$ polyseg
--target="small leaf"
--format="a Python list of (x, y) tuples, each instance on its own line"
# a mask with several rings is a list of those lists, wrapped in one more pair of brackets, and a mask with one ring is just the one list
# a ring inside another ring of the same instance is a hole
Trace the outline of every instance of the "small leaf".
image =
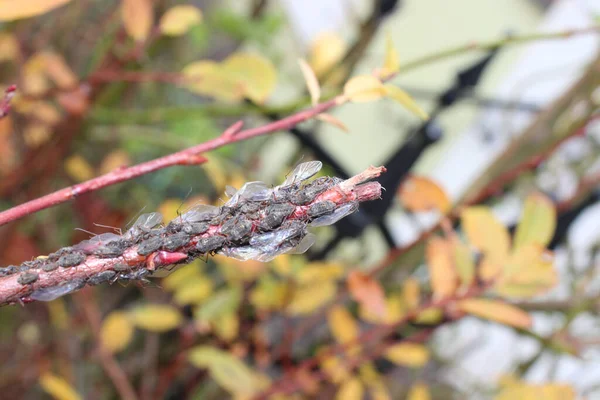
[(459, 238), (455, 238), (450, 242), (453, 249), (454, 257), (454, 265), (462, 287), (470, 287), (474, 281), (475, 277), (475, 261), (471, 251)]
[(547, 197), (539, 192), (530, 196), (526, 199), (521, 219), (517, 227), (514, 239), (514, 248), (516, 249), (528, 244), (534, 244), (543, 247), (547, 246), (550, 242), (553, 236), (556, 225), (557, 216), (555, 207), (552, 201)]
[(62, 55), (48, 51), (47, 51), (41, 54), (44, 57), (45, 71), (49, 78), (52, 79), (59, 88), (72, 88), (78, 84), (78, 78), (64, 59)]
[(408, 277), (403, 283), (402, 290), (402, 294), (404, 302), (409, 310), (413, 309), (418, 307), (421, 301), (420, 286), (419, 282), (414, 277)]
[(317, 119), (330, 124), (338, 128), (347, 133), (349, 132), (349, 130), (345, 124), (335, 117), (330, 114), (324, 113), (317, 115)]
[(530, 297), (544, 293), (555, 286), (558, 282), (558, 276), (553, 264), (553, 258), (551, 253), (542, 248), (532, 244), (522, 246), (511, 254), (504, 268), (505, 272), (503, 277), (494, 288), (495, 292), (505, 297)]
[(95, 173), (93, 167), (81, 156), (76, 154), (69, 157), (65, 160), (64, 165), (65, 171), (71, 178), (77, 182), (82, 182), (90, 179), (94, 177)]
[(396, 364), (403, 366), (414, 368), (419, 368), (425, 365), (429, 359), (429, 349), (423, 345), (415, 343), (404, 342), (406, 343), (399, 343), (392, 346), (387, 349), (384, 354), (386, 358)]
[(314, 72), (308, 63), (302, 59), (298, 60), (305, 82), (310, 94), (312, 106), (318, 104), (321, 95), (321, 91), (319, 83), (317, 78)]
[(11, 21), (24, 18), (27, 18), (43, 14), (68, 3), (71, 0), (30, 0), (17, 2), (13, 0), (0, 0), (0, 21)]
[(57, 400), (80, 400), (81, 396), (76, 392), (68, 382), (61, 377), (49, 373), (45, 373), (40, 376), (39, 381), (41, 386), (44, 391)]
[(239, 320), (238, 316), (234, 313), (228, 313), (218, 316), (212, 324), (215, 334), (222, 340), (227, 342), (231, 342), (238, 336), (239, 332)]
[(238, 81), (236, 77), (229, 76), (224, 73), (221, 67), (217, 62), (209, 60), (195, 61), (183, 68), (182, 72), (190, 81), (183, 86), (193, 92), (225, 101), (240, 101), (243, 99), (244, 89)]
[(399, 55), (394, 46), (391, 34), (387, 31), (386, 38), (386, 51), (384, 65), (382, 71), (382, 78), (387, 78), (399, 71), (400, 67)]
[(202, 11), (198, 8), (192, 5), (180, 5), (169, 8), (161, 18), (159, 24), (160, 29), (163, 34), (169, 36), (180, 36), (186, 34), (193, 26), (201, 23), (203, 18)]
[(145, 304), (137, 307), (130, 311), (129, 314), (131, 320), (137, 327), (154, 332), (165, 332), (176, 328), (183, 322), (183, 318), (179, 311), (174, 306), (159, 304)]
[(268, 274), (263, 274), (258, 281), (258, 283), (251, 292), (250, 297), (251, 304), (258, 309), (263, 311), (276, 310), (280, 309), (284, 304), (287, 291), (287, 284), (278, 281)]
[(510, 244), (510, 237), (507, 229), (501, 224), (488, 207), (482, 206), (474, 206), (464, 210), (461, 215), (461, 225), (471, 245), (472, 245), (487, 256), (490, 262), (495, 263), (502, 263), (507, 257)]
[(173, 291), (178, 288), (184, 286), (188, 281), (200, 276), (201, 274), (198, 263), (192, 263), (182, 267), (178, 269), (162, 280), (162, 287), (167, 291)]
[(299, 270), (296, 276), (296, 281), (303, 284), (307, 284), (313, 282), (319, 282), (339, 279), (344, 275), (345, 269), (342, 264), (334, 262), (312, 262)]
[(349, 343), (357, 339), (359, 334), (359, 328), (355, 320), (348, 311), (348, 310), (341, 306), (334, 306), (328, 313), (328, 322), (329, 328), (333, 336), (338, 343), (343, 344)]
[(519, 328), (528, 328), (532, 325), (532, 320), (530, 315), (524, 311), (516, 307), (500, 301), (481, 299), (467, 299), (457, 303), (458, 307), (463, 311), (482, 318)]
[(327, 356), (322, 359), (320, 367), (327, 375), (330, 381), (334, 383), (340, 383), (348, 379), (349, 375), (349, 371), (344, 360), (337, 356)]
[(309, 53), (309, 63), (317, 76), (319, 77), (328, 72), (337, 65), (340, 60), (344, 57), (347, 45), (337, 34), (330, 32), (318, 35), (314, 42), (312, 44)]
[(148, 37), (153, 23), (153, 9), (151, 0), (122, 0), (122, 18), (126, 32), (136, 41), (143, 41)]
[(386, 95), (386, 91), (380, 80), (373, 76), (367, 75), (362, 75), (351, 78), (344, 86), (343, 92), (345, 97), (354, 102), (367, 102), (379, 99)]
[(204, 303), (196, 310), (195, 317), (196, 321), (213, 321), (221, 315), (229, 313), (232, 313), (237, 310), (240, 304), (242, 296), (241, 286), (234, 286), (220, 290), (204, 301)]
[(430, 400), (431, 398), (430, 392), (428, 387), (425, 383), (418, 382), (413, 385), (410, 390), (407, 396), (407, 400)]
[(432, 291), (436, 298), (442, 298), (451, 296), (455, 291), (457, 278), (453, 263), (453, 250), (449, 241), (443, 239), (438, 237), (433, 237), (427, 244), (426, 254), (427, 264), (429, 272)]
[(401, 186), (399, 192), (399, 198), (404, 207), (410, 211), (414, 212), (429, 211), (433, 209), (437, 210), (443, 214), (449, 211), (451, 205), (451, 201), (443, 189), (430, 178), (415, 176), (411, 176)]
[(348, 276), (347, 281), (348, 289), (353, 298), (365, 308), (369, 312), (379, 316), (382, 316), (386, 314), (386, 307), (385, 294), (379, 282), (368, 275), (358, 271), (352, 271)]
[(213, 283), (209, 278), (202, 276), (197, 276), (190, 279), (176, 289), (174, 295), (174, 300), (176, 304), (181, 306), (191, 304), (197, 304), (201, 303), (211, 295), (213, 288)]
[(408, 110), (423, 120), (429, 120), (429, 114), (423, 110), (410, 95), (403, 90), (392, 84), (388, 84), (384, 86), (385, 95), (390, 98), (394, 100), (400, 104)]
[(317, 282), (301, 286), (295, 290), (291, 301), (287, 307), (286, 312), (292, 315), (305, 315), (311, 313), (331, 300), (335, 295), (337, 286), (334, 281), (325, 281), (323, 282)]
[(274, 90), (277, 82), (277, 71), (271, 61), (259, 55), (248, 53), (234, 53), (224, 60), (221, 66), (224, 74), (233, 79), (243, 88), (243, 92), (246, 97), (257, 103), (263, 104)]
[(2, 32), (0, 35), (0, 62), (7, 61), (13, 61), (18, 57), (19, 53), (19, 46), (18, 42), (16, 38), (13, 34)]
[(359, 378), (353, 377), (353, 378), (346, 380), (340, 387), (336, 394), (335, 400), (362, 400), (364, 393), (364, 387)]
[(112, 353), (118, 352), (126, 348), (131, 341), (134, 331), (133, 326), (126, 313), (119, 311), (109, 313), (103, 321), (100, 333), (100, 338), (103, 348)]

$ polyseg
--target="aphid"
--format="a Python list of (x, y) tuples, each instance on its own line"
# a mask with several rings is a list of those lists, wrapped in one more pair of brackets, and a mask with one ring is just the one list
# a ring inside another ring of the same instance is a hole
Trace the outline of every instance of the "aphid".
[(197, 222), (207, 222), (211, 220), (215, 217), (219, 215), (221, 211), (219, 207), (205, 204), (202, 204), (195, 207), (181, 215), (177, 220), (182, 220), (180, 221), (190, 223)]
[(245, 202), (240, 208), (240, 212), (246, 214), (246, 215), (255, 213), (260, 210), (261, 204), (257, 202)]
[(323, 201), (311, 205), (309, 208), (307, 213), (309, 217), (314, 218), (330, 214), (335, 210), (336, 206), (335, 202), (329, 201)]
[(190, 237), (187, 233), (183, 232), (179, 232), (169, 236), (164, 239), (162, 244), (162, 248), (166, 250), (173, 251), (182, 247), (189, 242)]
[(224, 245), (226, 241), (226, 237), (216, 235), (215, 236), (211, 236), (203, 238), (199, 240), (196, 246), (196, 250), (201, 253), (205, 254), (218, 249)]
[(322, 167), (322, 162), (318, 161), (310, 161), (308, 162), (302, 163), (296, 166), (292, 172), (288, 176), (280, 187), (284, 187), (299, 183), (310, 178), (320, 171)]
[(209, 224), (207, 223), (197, 222), (199, 223), (193, 223), (187, 224), (183, 226), (182, 231), (183, 232), (189, 235), (196, 235), (204, 233), (209, 230)]
[(117, 278), (117, 279), (122, 280), (141, 280), (145, 281), (145, 276), (149, 275), (149, 271), (143, 268), (129, 273), (120, 273)]
[(119, 272), (127, 271), (131, 270), (131, 266), (125, 263), (117, 263), (112, 266), (112, 268), (113, 270)]
[(302, 235), (304, 231), (304, 224), (296, 221), (293, 223), (289, 224), (289, 226), (280, 228), (280, 229), (257, 235), (252, 237), (249, 243), (250, 245), (258, 248), (263, 247), (269, 249), (280, 245), (286, 241)]
[(231, 207), (235, 206), (244, 201), (256, 202), (260, 202), (268, 200), (272, 197), (273, 190), (265, 183), (260, 181), (247, 182), (237, 191), (231, 187), (226, 187), (226, 194), (231, 198), (225, 205)]
[(117, 273), (114, 271), (106, 270), (108, 271), (103, 271), (88, 278), (87, 283), (88, 284), (93, 286), (94, 285), (102, 284), (111, 280), (115, 277)]
[(211, 225), (220, 225), (224, 223), (226, 221), (231, 218), (235, 211), (232, 207), (224, 206), (221, 209), (221, 210), (219, 215), (214, 217), (209, 223)]
[(30, 296), (31, 300), (43, 301), (47, 302), (52, 301), (67, 294), (71, 293), (80, 289), (85, 286), (85, 279), (75, 279), (75, 280), (61, 284), (61, 285), (52, 287), (42, 288), (35, 290)]
[(280, 204), (273, 204), (268, 207), (265, 211), (265, 215), (260, 224), (260, 228), (263, 230), (271, 230), (281, 225), (285, 218), (292, 214), (295, 209), (293, 205), (285, 203)]
[(351, 202), (341, 206), (334, 210), (331, 214), (318, 217), (312, 220), (309, 224), (310, 226), (317, 227), (331, 225), (350, 214), (351, 214), (358, 210), (359, 206), (357, 202)]
[(143, 241), (138, 245), (137, 252), (139, 255), (146, 256), (160, 249), (163, 244), (163, 238), (156, 236), (150, 238)]
[(24, 272), (19, 275), (19, 276), (17, 280), (18, 284), (25, 285), (33, 283), (39, 278), (39, 274), (35, 272)]
[(52, 261), (56, 261), (62, 256), (66, 254), (69, 254), (73, 252), (73, 250), (78, 250), (73, 247), (64, 247), (55, 252), (48, 255), (48, 259)]
[(290, 195), (290, 201), (295, 204), (300, 205), (304, 205), (309, 203), (313, 201), (318, 195), (327, 190), (333, 186), (333, 179), (328, 177), (321, 177), (307, 185)]
[(46, 272), (50, 272), (53, 271), (58, 268), (58, 263), (54, 262), (47, 262), (42, 266), (42, 270)]
[(132, 227), (128, 230), (126, 234), (124, 235), (126, 239), (138, 240), (144, 233), (148, 233), (153, 228), (161, 223), (163, 218), (161, 213), (155, 212), (140, 215)]
[(19, 267), (12, 265), (9, 266), (0, 268), (0, 277), (11, 275), (17, 272), (17, 268)]
[(230, 219), (225, 223), (224, 223), (220, 230), (221, 234), (227, 236), (229, 240), (235, 242), (239, 241), (251, 233), (252, 229), (252, 222), (242, 215)]
[(81, 264), (84, 260), (85, 262), (86, 257), (83, 253), (77, 252), (72, 252), (74, 253), (66, 254), (62, 255), (58, 260), (58, 265), (61, 267), (65, 268), (75, 266)]

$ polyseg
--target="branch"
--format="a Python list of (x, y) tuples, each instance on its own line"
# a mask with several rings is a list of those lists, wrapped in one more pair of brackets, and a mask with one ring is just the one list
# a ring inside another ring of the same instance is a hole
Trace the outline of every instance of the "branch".
[(0, 119), (4, 118), (5, 117), (9, 114), (11, 108), (10, 103), (16, 92), (16, 85), (11, 85), (5, 90), (5, 94), (4, 97), (0, 102)]

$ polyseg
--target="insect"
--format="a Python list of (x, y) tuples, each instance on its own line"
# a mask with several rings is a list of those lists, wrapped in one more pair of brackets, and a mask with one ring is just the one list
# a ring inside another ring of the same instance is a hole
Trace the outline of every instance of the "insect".
[(323, 201), (311, 205), (309, 208), (307, 213), (309, 217), (314, 217), (312, 218), (319, 217), (324, 215), (331, 214), (335, 210), (336, 206), (335, 202), (329, 201)]
[(83, 241), (74, 246), (75, 249), (89, 255), (96, 255), (100, 257), (117, 257), (122, 255), (125, 250), (130, 244), (128, 240), (119, 235), (112, 233), (104, 233), (95, 236), (88, 240)]
[(127, 239), (132, 240), (136, 242), (142, 238), (145, 233), (149, 233), (151, 229), (155, 227), (161, 223), (163, 218), (161, 213), (155, 212), (140, 215), (133, 225), (123, 236)]
[(291, 215), (295, 209), (293, 205), (285, 203), (277, 203), (271, 205), (265, 210), (265, 214), (259, 225), (260, 229), (265, 230), (271, 230), (281, 225), (285, 218)]
[(92, 276), (87, 280), (87, 284), (92, 285), (99, 285), (99, 284), (107, 282), (111, 280), (115, 277), (116, 273), (117, 272), (113, 271), (107, 270), (108, 271), (103, 271)]
[(343, 205), (334, 210), (333, 212), (327, 215), (323, 215), (312, 220), (309, 225), (313, 227), (318, 227), (331, 225), (335, 223), (341, 219), (357, 211), (359, 206), (357, 202), (352, 202)]
[(162, 244), (162, 248), (166, 250), (173, 251), (177, 249), (182, 247), (189, 242), (190, 237), (187, 233), (183, 232), (179, 232), (171, 235), (165, 238)]
[(83, 253), (79, 252), (72, 252), (74, 253), (66, 254), (62, 255), (58, 260), (58, 265), (63, 268), (72, 267), (81, 264), (84, 260), (85, 262), (86, 257)]
[(57, 286), (38, 289), (33, 292), (30, 296), (31, 300), (43, 301), (48, 302), (78, 290), (85, 286), (85, 279), (75, 279), (75, 280), (68, 282), (62, 284)]
[(226, 241), (226, 237), (215, 235), (217, 236), (213, 236), (202, 238), (199, 240), (196, 246), (196, 250), (200, 253), (205, 254), (218, 249), (224, 245)]
[(251, 233), (252, 229), (252, 222), (243, 215), (240, 215), (230, 219), (221, 226), (220, 233), (226, 236), (230, 241), (237, 242), (241, 240)]
[(138, 255), (146, 256), (160, 249), (163, 244), (163, 238), (155, 236), (141, 242), (138, 246), (137, 251)]
[(30, 284), (35, 282), (39, 278), (39, 274), (35, 272), (24, 272), (18, 277), (17, 281), (19, 284), (24, 285)]

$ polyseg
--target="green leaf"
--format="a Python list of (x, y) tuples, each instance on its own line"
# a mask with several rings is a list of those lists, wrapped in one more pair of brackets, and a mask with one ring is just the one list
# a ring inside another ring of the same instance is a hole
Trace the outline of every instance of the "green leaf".
[(530, 244), (534, 244), (542, 247), (546, 247), (552, 239), (556, 225), (557, 216), (555, 207), (552, 201), (547, 197), (539, 193), (530, 195), (526, 200), (520, 223), (517, 227), (514, 240), (514, 250), (522, 246)]

